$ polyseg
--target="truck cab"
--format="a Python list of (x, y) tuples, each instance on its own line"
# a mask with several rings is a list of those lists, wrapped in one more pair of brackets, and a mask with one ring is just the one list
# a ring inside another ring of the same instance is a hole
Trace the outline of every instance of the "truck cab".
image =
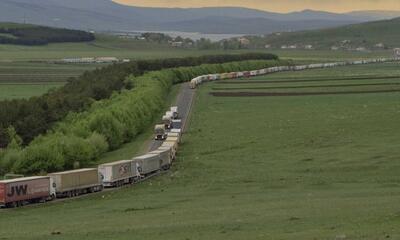
[(165, 140), (167, 136), (166, 129), (164, 124), (159, 124), (161, 125), (156, 125), (155, 128), (155, 140)]
[(172, 126), (172, 117), (169, 115), (165, 115), (162, 117), (162, 121), (164, 125), (165, 129), (170, 129)]

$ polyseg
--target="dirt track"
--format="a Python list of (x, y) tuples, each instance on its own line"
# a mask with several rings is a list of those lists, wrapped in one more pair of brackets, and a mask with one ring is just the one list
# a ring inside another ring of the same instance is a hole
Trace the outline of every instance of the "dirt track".
[(283, 92), (279, 93), (273, 92), (211, 92), (210, 95), (217, 97), (270, 97), (291, 96), (303, 96), (324, 95), (330, 95), (351, 94), (358, 94), (379, 93), (387, 93), (400, 92), (400, 88), (395, 90), (385, 90), (363, 91), (350, 91), (328, 92)]

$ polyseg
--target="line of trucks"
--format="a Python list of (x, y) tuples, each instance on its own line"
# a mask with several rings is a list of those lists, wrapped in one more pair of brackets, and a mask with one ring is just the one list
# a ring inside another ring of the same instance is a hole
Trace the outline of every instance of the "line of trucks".
[[(178, 107), (171, 107), (162, 118), (162, 124), (155, 125), (155, 139), (163, 142), (159, 148), (144, 155), (136, 157), (130, 160), (124, 160), (103, 164), (95, 168), (88, 168), (55, 173), (51, 173), (46, 176), (40, 176), (20, 178), (0, 181), (0, 207), (18, 207), (26, 204), (50, 201), (59, 198), (73, 197), (79, 195), (102, 191), (104, 188), (119, 187), (126, 184), (132, 184), (144, 180), (158, 172), (168, 170), (175, 159), (182, 134), (182, 122), (179, 118)], [(389, 62), (398, 61), (400, 58), (380, 58), (347, 62), (325, 63), (294, 66), (280, 66), (267, 68), (259, 70), (227, 73), (203, 75), (195, 78), (190, 81), (190, 87), (194, 89), (202, 83), (222, 79), (229, 79), (256, 76), (278, 72), (287, 71), (299, 71), (308, 69), (327, 68), (342, 66)]]
[(162, 141), (162, 145), (155, 150), (129, 160), (123, 160), (100, 165), (96, 168), (87, 168), (61, 172), (51, 173), (46, 176), (23, 177), (19, 178), (0, 181), (0, 207), (12, 208), (34, 203), (42, 203), (56, 199), (69, 198), (85, 194), (103, 191), (104, 188), (111, 188), (120, 187), (127, 184), (133, 184), (142, 181), (163, 171), (167, 171), (171, 166), (176, 157), (178, 146), (182, 137), (181, 120), (178, 113), (178, 107), (172, 107), (166, 114), (168, 121), (164, 120), (162, 126), (164, 130), (159, 138), (156, 130), (156, 139)]
[(320, 63), (304, 65), (283, 66), (279, 66), (262, 69), (258, 70), (238, 72), (225, 73), (204, 75), (193, 78), (190, 82), (190, 87), (193, 89), (204, 82), (207, 82), (219, 80), (239, 78), (248, 77), (252, 77), (269, 74), (280, 72), (289, 71), (300, 71), (310, 69), (329, 68), (342, 66), (357, 65), (379, 63), (399, 61), (400, 58), (379, 58), (377, 59), (372, 59), (352, 61), (348, 61), (328, 63)]

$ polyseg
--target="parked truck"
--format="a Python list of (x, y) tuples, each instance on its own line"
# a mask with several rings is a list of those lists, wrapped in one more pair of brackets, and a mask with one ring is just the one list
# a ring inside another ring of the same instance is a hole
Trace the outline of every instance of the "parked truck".
[(177, 155), (178, 146), (178, 142), (176, 141), (166, 141), (160, 146), (163, 147), (170, 147), (172, 152), (172, 155), (175, 156)]
[(103, 187), (97, 168), (86, 168), (84, 169), (74, 170), (55, 173), (52, 173), (48, 175), (52, 180), (56, 193), (57, 198), (73, 197), (79, 195), (101, 191)]
[(165, 125), (164, 124), (160, 124), (155, 126), (155, 140), (165, 140), (167, 136), (166, 129)]
[(117, 187), (121, 186), (125, 184), (130, 184), (139, 181), (141, 177), (139, 170), (139, 165), (135, 161), (131, 160), (123, 160), (115, 162), (100, 165), (98, 168), (102, 181), (104, 187)]
[(160, 158), (159, 154), (144, 154), (146, 155), (139, 156), (134, 158), (133, 161), (137, 163), (138, 163), (138, 170), (142, 177), (145, 177), (153, 173), (157, 172), (161, 169), (162, 161)]
[(178, 139), (178, 143), (182, 142), (181, 141), (181, 134), (177, 132), (171, 132), (173, 131), (169, 132), (168, 133), (168, 137), (174, 137)]
[(171, 121), (171, 129), (181, 129), (182, 127), (182, 120), (180, 119), (175, 119)]
[(13, 179), (5, 180), (0, 181), (0, 207), (18, 207), (22, 206), (26, 204), (43, 202), (51, 200), (55, 198), (56, 196), (55, 190), (52, 186), (52, 181), (50, 177), (44, 176), (39, 177), (29, 177)]
[(166, 129), (170, 129), (172, 126), (172, 120), (171, 116), (165, 115), (162, 117), (162, 122), (165, 126)]
[(168, 170), (171, 166), (172, 162), (172, 158), (170, 149), (162, 148), (160, 148), (154, 151), (148, 153), (151, 154), (158, 154), (161, 161), (160, 160), (161, 169), (164, 170)]
[(161, 145), (163, 146), (161, 146), (156, 150), (165, 150), (169, 152), (171, 159), (171, 161), (174, 161), (176, 158), (176, 152), (175, 152), (173, 147), (171, 146)]
[(172, 113), (172, 118), (175, 119), (179, 118), (179, 116), (178, 107), (176, 106), (174, 106), (170, 108), (170, 110)]

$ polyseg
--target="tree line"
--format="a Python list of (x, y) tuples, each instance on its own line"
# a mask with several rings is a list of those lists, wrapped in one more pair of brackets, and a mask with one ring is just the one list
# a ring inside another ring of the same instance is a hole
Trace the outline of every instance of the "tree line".
[(96, 40), (94, 34), (88, 32), (77, 30), (64, 29), (47, 27), (39, 26), (28, 26), (26, 27), (0, 27), (0, 33), (7, 34), (11, 35), (13, 37), (3, 36), (0, 35), (0, 44), (32, 45), (45, 45), (50, 43), (73, 42), (83, 42)]
[(129, 63), (111, 65), (91, 71), (88, 71), (76, 78), (70, 78), (65, 86), (51, 91), (41, 96), (24, 99), (20, 99), (0, 101), (0, 148), (6, 147), (12, 140), (7, 132), (9, 127), (13, 127), (18, 135), (22, 140), (22, 144), (26, 145), (32, 141), (35, 137), (46, 132), (57, 122), (66, 117), (69, 112), (81, 112), (86, 110), (95, 102), (100, 100), (109, 98), (114, 92), (119, 92), (125, 89), (129, 90), (136, 87), (134, 82), (125, 80), (128, 75), (138, 76), (150, 71), (154, 71), (166, 68), (171, 68), (183, 66), (195, 66), (208, 63), (211, 64), (254, 59), (277, 59), (276, 55), (264, 54), (248, 53), (250, 54), (230, 55), (215, 55), (196, 57), (150, 60), (143, 60), (133, 61)]
[(113, 94), (110, 98), (95, 102), (86, 111), (78, 113), (71, 113), (46, 134), (37, 137), (26, 147), (21, 146), (22, 140), (11, 126), (7, 130), (10, 140), (9, 146), (0, 153), (0, 175), (10, 171), (25, 174), (34, 174), (65, 170), (94, 165), (100, 156), (104, 153), (118, 148), (123, 144), (132, 140), (149, 127), (165, 106), (165, 98), (170, 88), (174, 84), (188, 81), (197, 76), (206, 74), (259, 69), (280, 65), (287, 65), (287, 62), (276, 60), (252, 60), (248, 61), (232, 62), (220, 64), (205, 64), (197, 66), (171, 68), (148, 72), (141, 76), (131, 75), (124, 80), (135, 88), (128, 90), (123, 90), (118, 94)]

